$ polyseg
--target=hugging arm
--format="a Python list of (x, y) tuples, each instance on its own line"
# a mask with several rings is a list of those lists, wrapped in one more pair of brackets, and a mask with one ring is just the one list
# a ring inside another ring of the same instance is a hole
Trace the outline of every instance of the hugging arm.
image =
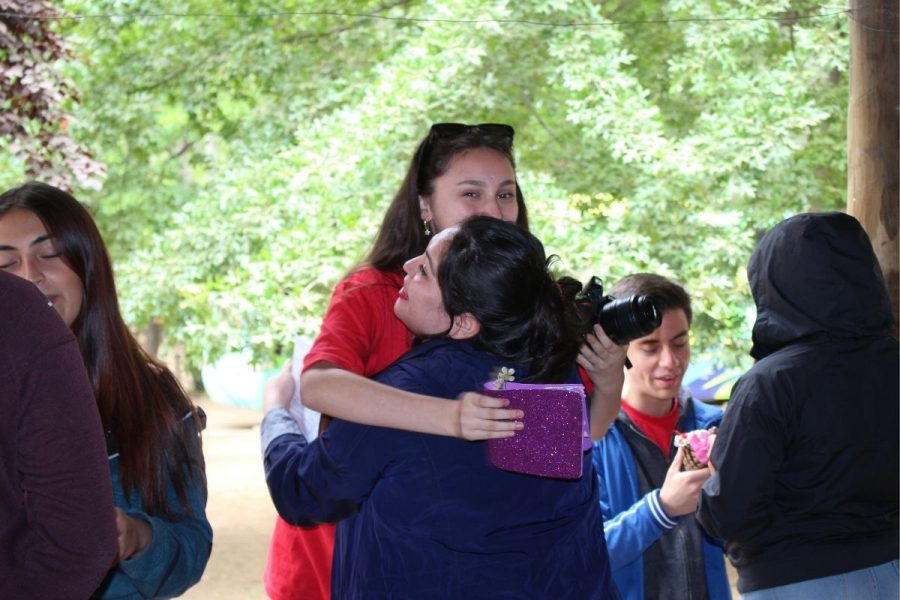
[(328, 363), (318, 363), (303, 373), (301, 386), (304, 404), (335, 417), (359, 423), (473, 440), (507, 437), (522, 426), (514, 419), (521, 419), (522, 411), (505, 409), (509, 400), (493, 398), (473, 393), (464, 394), (459, 403), (400, 390), (360, 376)]
[[(357, 423), (467, 439), (484, 439), (510, 436), (520, 425), (511, 420), (521, 418), (521, 411), (504, 410), (507, 401), (471, 394), (458, 404), (424, 395), (405, 392), (368, 380), (409, 349), (411, 334), (392, 312), (400, 283), (391, 283), (388, 275), (372, 272), (353, 274), (335, 289), (319, 335), (310, 351), (306, 368), (301, 378), (301, 398), (304, 405), (325, 415)], [(292, 386), (272, 384), (280, 389), (278, 402), (267, 401), (267, 406), (287, 406)]]
[(390, 444), (379, 443), (377, 433), (370, 428), (338, 420), (334, 421), (324, 433), (311, 443), (307, 441), (288, 412), (283, 409), (275, 409), (265, 415), (262, 426), (263, 448), (266, 480), (271, 496), (280, 516), (289, 524), (309, 526), (325, 522), (334, 522), (353, 515), (375, 486), (385, 467)]

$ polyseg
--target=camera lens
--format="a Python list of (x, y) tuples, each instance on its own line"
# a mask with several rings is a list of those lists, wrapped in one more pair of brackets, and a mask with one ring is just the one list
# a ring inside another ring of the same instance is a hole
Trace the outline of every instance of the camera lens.
[(661, 316), (652, 298), (646, 295), (633, 295), (633, 296), (612, 300), (601, 307), (598, 320), (609, 338), (618, 344), (623, 345), (633, 340), (652, 333), (661, 323)]

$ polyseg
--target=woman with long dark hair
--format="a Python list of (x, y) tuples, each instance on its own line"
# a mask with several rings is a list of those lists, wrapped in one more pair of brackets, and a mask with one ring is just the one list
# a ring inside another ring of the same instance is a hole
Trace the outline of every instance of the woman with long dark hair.
[(33, 182), (8, 190), (0, 196), (0, 269), (30, 280), (43, 292), (75, 334), (93, 389), (106, 436), (113, 487), (119, 547), (118, 560), (96, 593), (99, 598), (149, 598), (178, 596), (200, 579), (211, 551), (212, 531), (205, 514), (206, 494), (205, 470), (199, 433), (203, 426), (203, 413), (195, 407), (171, 372), (142, 349), (129, 330), (120, 312), (110, 258), (96, 225), (85, 207), (69, 194), (49, 185)]

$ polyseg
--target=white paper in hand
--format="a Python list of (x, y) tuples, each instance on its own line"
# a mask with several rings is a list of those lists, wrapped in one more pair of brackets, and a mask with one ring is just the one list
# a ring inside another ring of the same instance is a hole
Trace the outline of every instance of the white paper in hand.
[(291, 371), (294, 384), (294, 391), (289, 408), (291, 415), (300, 426), (306, 439), (310, 442), (318, 436), (321, 414), (303, 405), (300, 390), (300, 374), (304, 358), (311, 346), (310, 342), (300, 336), (295, 336), (294, 340), (295, 344), (292, 359), (292, 367)]

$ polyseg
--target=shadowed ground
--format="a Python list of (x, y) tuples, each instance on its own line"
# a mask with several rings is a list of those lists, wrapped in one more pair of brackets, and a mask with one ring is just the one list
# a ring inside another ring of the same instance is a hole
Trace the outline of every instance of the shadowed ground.
[(213, 403), (203, 394), (194, 399), (206, 411), (208, 418), (203, 440), (209, 488), (208, 513), (214, 532), (213, 552), (202, 580), (181, 597), (194, 600), (230, 600), (265, 599), (262, 577), (269, 540), (274, 524), (276, 514), (265, 485), (260, 451), (259, 428), (262, 412)]

